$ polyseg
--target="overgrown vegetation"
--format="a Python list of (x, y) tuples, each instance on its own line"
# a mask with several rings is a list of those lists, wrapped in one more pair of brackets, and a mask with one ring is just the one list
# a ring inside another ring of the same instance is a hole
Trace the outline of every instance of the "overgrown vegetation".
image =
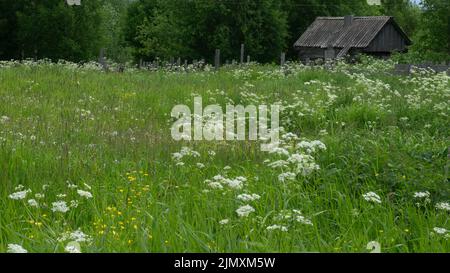
[[(59, 252), (298, 252), (309, 251), (332, 252), (366, 252), (368, 242), (380, 243), (382, 252), (450, 252), (449, 230), (450, 190), (445, 169), (448, 165), (450, 81), (448, 75), (419, 71), (408, 77), (390, 75), (394, 62), (364, 60), (358, 65), (339, 64), (331, 70), (292, 64), (284, 68), (251, 64), (239, 67), (226, 66), (218, 72), (196, 70), (191, 66), (185, 71), (141, 71), (129, 69), (124, 73), (105, 73), (95, 64), (12, 62), (0, 62), (0, 200), (0, 251)], [(259, 143), (249, 141), (223, 142), (174, 142), (170, 136), (171, 108), (178, 103), (193, 107), (193, 96), (202, 96), (204, 104), (278, 104), (282, 105), (281, 122), (284, 129), (280, 149), (261, 153)]]

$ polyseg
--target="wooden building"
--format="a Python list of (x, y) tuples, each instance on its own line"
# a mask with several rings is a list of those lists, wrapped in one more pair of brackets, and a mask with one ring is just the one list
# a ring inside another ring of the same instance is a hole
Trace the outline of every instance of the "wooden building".
[(354, 55), (361, 53), (372, 55), (385, 58), (395, 51), (402, 52), (407, 52), (407, 47), (413, 43), (395, 21), (393, 17), (387, 16), (378, 16), (362, 17), (346, 16), (344, 17), (318, 17), (295, 43), (294, 47), (298, 52), (300, 60), (304, 61), (318, 59), (331, 59), (343, 57), (347, 55)]

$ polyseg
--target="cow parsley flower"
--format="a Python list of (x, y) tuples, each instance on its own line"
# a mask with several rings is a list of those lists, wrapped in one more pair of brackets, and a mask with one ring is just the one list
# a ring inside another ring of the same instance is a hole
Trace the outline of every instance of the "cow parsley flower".
[(279, 230), (283, 232), (287, 232), (288, 230), (289, 229), (285, 226), (277, 225), (273, 225), (269, 226), (265, 229), (271, 231), (275, 230)]
[(223, 189), (223, 187), (221, 183), (217, 182), (211, 182), (207, 184), (209, 185), (208, 186), (214, 189)]
[(450, 211), (450, 204), (447, 202), (440, 202), (442, 203), (437, 203), (435, 207), (439, 210)]
[(305, 217), (301, 215), (296, 215), (295, 218), (296, 221), (303, 224), (307, 225), (311, 225), (312, 227), (313, 223), (310, 221), (312, 220), (310, 220)]
[(379, 242), (375, 241), (372, 241), (368, 243), (366, 247), (367, 250), (370, 250), (370, 253), (381, 253), (381, 244)]
[(255, 209), (251, 206), (249, 205), (245, 205), (240, 207), (236, 210), (236, 214), (237, 213), (239, 217), (246, 217), (251, 213), (255, 211)]
[(85, 198), (89, 199), (93, 197), (91, 193), (87, 191), (79, 190), (77, 190), (77, 192), (81, 197), (85, 197)]
[(7, 116), (1, 116), (0, 118), (0, 122), (4, 124), (5, 123), (9, 121), (11, 119)]
[(39, 207), (39, 206), (38, 202), (34, 199), (30, 199), (27, 201), (30, 206), (35, 207)]
[(448, 233), (450, 231), (444, 228), (439, 227), (435, 227), (433, 228), (434, 232), (435, 232), (440, 235), (444, 235)]
[(9, 198), (15, 200), (21, 200), (26, 198), (27, 194), (31, 192), (31, 190), (29, 189), (27, 190), (25, 190), (13, 193), (9, 195)]
[(380, 196), (373, 192), (369, 192), (365, 194), (363, 194), (363, 197), (366, 201), (371, 202), (377, 203), (381, 203), (381, 199)]
[(229, 219), (222, 219), (224, 220), (220, 220), (219, 223), (221, 225), (225, 225), (229, 223)]
[(414, 194), (414, 198), (428, 198), (430, 197), (430, 193), (427, 191), (423, 192), (415, 192)]
[(88, 235), (87, 235), (79, 229), (78, 230), (71, 232), (66, 232), (61, 235), (62, 236), (58, 238), (57, 241), (62, 242), (70, 240), (76, 242), (80, 243), (84, 242), (88, 243), (92, 242), (92, 238)]
[(22, 245), (14, 244), (8, 244), (7, 253), (28, 253), (28, 251), (21, 246)]
[(296, 174), (291, 172), (285, 172), (278, 175), (278, 180), (281, 182), (289, 181), (291, 180), (295, 180), (296, 176)]
[(57, 201), (52, 203), (52, 209), (50, 209), (54, 212), (58, 212), (67, 213), (65, 212), (69, 211), (69, 207), (68, 207), (66, 202), (64, 201)]
[(36, 199), (42, 199), (46, 196), (44, 194), (40, 193), (36, 193), (35, 196)]
[(257, 194), (241, 194), (237, 196), (237, 199), (247, 202), (250, 201), (252, 201), (260, 199), (260, 196)]
[(69, 242), (66, 246), (64, 250), (65, 250), (65, 252), (73, 254), (82, 253), (81, 251), (81, 247), (79, 243), (75, 241), (71, 242)]

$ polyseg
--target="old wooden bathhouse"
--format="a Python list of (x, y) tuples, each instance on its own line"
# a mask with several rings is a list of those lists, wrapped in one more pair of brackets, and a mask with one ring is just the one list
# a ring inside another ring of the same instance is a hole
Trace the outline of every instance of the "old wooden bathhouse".
[(331, 59), (343, 57), (347, 55), (351, 56), (360, 53), (372, 55), (385, 58), (395, 51), (403, 52), (407, 51), (407, 46), (412, 44), (410, 39), (395, 21), (393, 17), (387, 16), (378, 16), (362, 17), (347, 16), (343, 17), (318, 17), (295, 43), (294, 47), (298, 52), (300, 60), (305, 61), (312, 60), (320, 58), (325, 59)]

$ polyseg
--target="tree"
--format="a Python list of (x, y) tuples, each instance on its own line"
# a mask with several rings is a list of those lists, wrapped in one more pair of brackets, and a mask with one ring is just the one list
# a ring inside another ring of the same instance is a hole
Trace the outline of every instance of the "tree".
[(221, 1), (210, 0), (194, 1), (172, 1), (140, 0), (130, 6), (128, 13), (127, 39), (134, 48), (136, 56), (152, 59), (157, 56), (164, 58), (179, 57), (195, 59), (204, 58), (212, 60), (215, 48), (220, 48), (223, 59), (237, 59), (239, 55), (240, 44), (245, 42), (249, 54), (255, 59), (264, 62), (271, 61), (285, 49), (285, 40), (287, 27), (285, 14), (281, 11), (278, 2), (273, 0)]
[(34, 57), (39, 58), (64, 59), (77, 61), (95, 59), (98, 54), (99, 48), (102, 41), (100, 30), (101, 17), (99, 12), (101, 5), (101, 1), (97, 0), (83, 1), (81, 6), (68, 6), (65, 1), (59, 0), (2, 0), (0, 13), (4, 19), (0, 20), (0, 37), (8, 41), (0, 46), (0, 58), (25, 58)]
[(450, 2), (447, 0), (423, 0), (423, 14), (421, 20), (421, 27), (417, 36), (417, 40), (414, 49), (420, 52), (423, 56), (427, 56), (429, 60), (439, 61), (443, 60), (450, 61), (450, 23), (449, 19), (450, 9)]

